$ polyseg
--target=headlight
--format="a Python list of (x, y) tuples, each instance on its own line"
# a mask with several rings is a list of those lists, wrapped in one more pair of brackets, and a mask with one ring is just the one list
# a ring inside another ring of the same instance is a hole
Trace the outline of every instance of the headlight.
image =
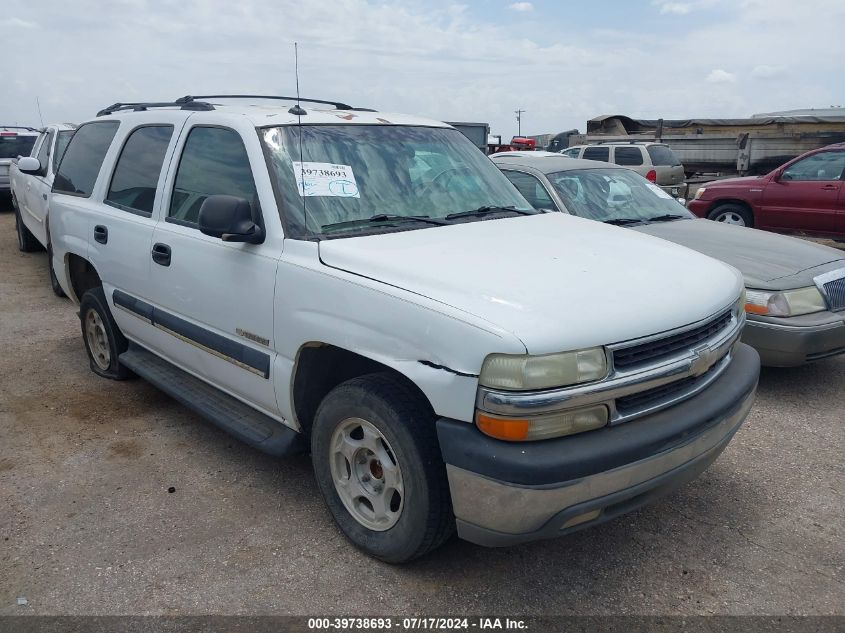
[(706, 188), (704, 187), (700, 187), (696, 192), (693, 199), (697, 200), (702, 197), (706, 190)]
[(597, 347), (583, 350), (539, 356), (521, 355), (491, 354), (484, 360), (479, 377), (479, 384), (488, 387), (515, 391), (545, 389), (577, 384), (601, 379), (607, 376), (607, 357), (603, 348)]
[(808, 287), (792, 290), (775, 292), (747, 289), (745, 311), (750, 314), (773, 316), (795, 316), (822, 311), (826, 309), (825, 302), (817, 287)]
[(606, 406), (600, 405), (580, 409), (524, 418), (510, 418), (492, 415), (481, 411), (476, 411), (476, 424), (481, 431), (492, 437), (508, 441), (535, 441), (570, 435), (600, 428), (607, 424), (609, 413)]

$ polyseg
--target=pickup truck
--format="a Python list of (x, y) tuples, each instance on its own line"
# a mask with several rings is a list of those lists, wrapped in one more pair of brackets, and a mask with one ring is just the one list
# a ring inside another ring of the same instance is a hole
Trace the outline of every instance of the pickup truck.
[[(50, 255), (51, 247), (48, 213), (48, 203), (54, 177), (62, 156), (76, 127), (68, 124), (53, 124), (44, 127), (34, 145), (31, 156), (23, 157), (11, 163), (9, 171), (12, 203), (15, 212), (16, 228), (19, 251), (29, 252), (44, 248)], [(57, 295), (64, 296), (51, 264), (52, 257), (48, 257), (48, 263), (51, 285)]]
[(317, 485), (334, 520), (352, 543), (374, 557), (393, 563), (408, 561), (440, 546), (453, 532), (477, 544), (499, 546), (567, 534), (639, 507), (700, 474), (724, 449), (747, 416), (756, 392), (760, 358), (739, 340), (745, 319), (742, 277), (731, 267), (661, 239), (574, 217), (534, 210), (490, 160), (458, 131), (440, 122), (324, 101), (211, 96), (182, 98), (173, 102), (114, 104), (77, 128), (55, 177), (51, 202), (52, 257), (61, 285), (79, 308), (82, 337), (92, 371), (112, 380), (138, 375), (252, 446), (278, 456), (310, 450)]

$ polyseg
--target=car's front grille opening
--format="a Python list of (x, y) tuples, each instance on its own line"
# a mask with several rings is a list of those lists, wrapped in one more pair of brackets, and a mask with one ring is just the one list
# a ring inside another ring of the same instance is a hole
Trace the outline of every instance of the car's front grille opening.
[(730, 309), (719, 316), (704, 324), (692, 329), (662, 338), (614, 350), (613, 355), (614, 365), (617, 370), (628, 370), (669, 357), (681, 351), (690, 349), (702, 342), (709, 340), (728, 326), (732, 318)]
[(693, 389), (697, 384), (708, 380), (722, 365), (722, 360), (715, 363), (703, 374), (686, 378), (645, 391), (616, 399), (616, 408), (618, 413), (624, 416), (641, 411), (654, 404), (664, 402), (678, 395)]
[(830, 309), (836, 311), (845, 309), (845, 277), (828, 282), (823, 285), (827, 298)]

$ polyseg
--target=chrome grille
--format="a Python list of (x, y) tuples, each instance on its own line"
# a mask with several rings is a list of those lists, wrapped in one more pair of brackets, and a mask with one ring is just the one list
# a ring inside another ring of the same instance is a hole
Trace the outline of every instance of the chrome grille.
[(830, 309), (836, 311), (845, 309), (845, 277), (839, 279), (833, 280), (823, 284), (824, 293), (826, 297)]
[(616, 399), (616, 408), (619, 415), (626, 416), (651, 408), (654, 404), (660, 404), (678, 397), (682, 397), (686, 393), (696, 389), (699, 385), (709, 382), (724, 366), (720, 363), (716, 363), (703, 374), (686, 378), (658, 387)]
[(688, 330), (627, 347), (617, 348), (613, 350), (614, 369), (626, 371), (648, 364), (652, 364), (681, 352), (694, 348), (699, 344), (709, 340), (730, 325), (732, 318), (732, 311), (728, 310), (713, 319), (703, 324)]

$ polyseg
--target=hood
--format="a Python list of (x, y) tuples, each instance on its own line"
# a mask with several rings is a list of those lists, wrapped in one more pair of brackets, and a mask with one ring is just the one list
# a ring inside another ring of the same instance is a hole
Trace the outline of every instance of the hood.
[(739, 275), (724, 264), (672, 243), (624, 229), (559, 213), (550, 213), (319, 242), (322, 264), (407, 290), (452, 307), (515, 334), (531, 353), (539, 354), (614, 343), (677, 328), (711, 316), (736, 301), (742, 287)]
[(742, 273), (747, 285), (755, 288), (779, 290), (812, 285), (813, 269), (827, 263), (845, 259), (845, 252), (802, 239), (759, 230), (700, 219), (692, 220), (665, 222), (633, 227), (636, 231), (671, 241), (727, 263), (736, 268)]
[(758, 182), (765, 176), (747, 176), (743, 177), (739, 177), (722, 179), (708, 182), (701, 184), (701, 187), (707, 189), (715, 188), (724, 186), (728, 187), (736, 185), (742, 185), (749, 184), (752, 182)]

